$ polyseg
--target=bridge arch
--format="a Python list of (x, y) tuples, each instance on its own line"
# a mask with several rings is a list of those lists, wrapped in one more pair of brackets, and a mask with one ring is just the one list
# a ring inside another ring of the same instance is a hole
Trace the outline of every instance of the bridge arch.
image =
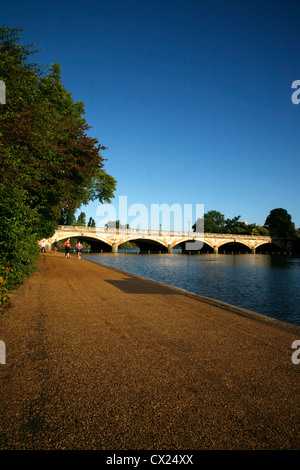
[(129, 242), (133, 242), (139, 247), (141, 252), (146, 252), (151, 251), (149, 252), (159, 251), (166, 252), (168, 251), (168, 247), (165, 243), (164, 241), (157, 239), (154, 237), (145, 237), (141, 238), (139, 235), (127, 237), (123, 240), (116, 242), (117, 246), (119, 246), (124, 243)]
[(109, 252), (112, 248), (112, 242), (108, 239), (97, 236), (95, 236), (77, 231), (78, 232), (68, 232), (60, 233), (62, 232), (55, 233), (53, 237), (48, 240), (51, 245), (55, 240), (59, 241), (64, 240), (68, 238), (76, 238), (77, 240), (84, 241), (91, 245), (91, 251), (102, 251)]
[(218, 248), (218, 252), (220, 253), (224, 252), (225, 253), (249, 253), (253, 252), (251, 247), (248, 243), (239, 241), (228, 241), (228, 242), (220, 244)]
[(271, 242), (262, 242), (256, 246), (256, 253), (264, 253), (279, 252), (283, 252), (284, 250), (282, 246), (281, 247), (279, 243)]
[[(170, 244), (170, 248), (174, 249), (173, 248), (178, 245), (181, 245), (182, 249), (184, 249), (185, 243), (189, 242), (193, 243), (197, 241), (198, 240), (192, 237), (183, 237), (185, 238), (181, 238), (177, 239)], [(213, 249), (213, 246), (211, 242), (206, 240), (205, 241), (204, 243), (203, 240), (198, 239), (199, 243), (202, 243), (203, 241), (203, 247), (205, 247), (205, 245), (212, 249)]]

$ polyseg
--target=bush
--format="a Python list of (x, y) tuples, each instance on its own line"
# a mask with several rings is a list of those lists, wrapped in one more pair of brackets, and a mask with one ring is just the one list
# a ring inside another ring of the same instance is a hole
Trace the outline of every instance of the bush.
[(11, 306), (10, 299), (9, 301), (9, 296), (7, 293), (8, 290), (7, 285), (7, 278), (11, 268), (1, 266), (0, 277), (0, 307), (5, 306), (3, 307), (7, 307)]
[(0, 210), (1, 214), (0, 223), (0, 251), (1, 279), (1, 306), (8, 302), (7, 292), (21, 284), (24, 278), (29, 275), (34, 271), (39, 251), (38, 248), (36, 230), (36, 215), (34, 210), (30, 210), (24, 202), (23, 194), (21, 190), (14, 187), (10, 184), (5, 186), (0, 185)]

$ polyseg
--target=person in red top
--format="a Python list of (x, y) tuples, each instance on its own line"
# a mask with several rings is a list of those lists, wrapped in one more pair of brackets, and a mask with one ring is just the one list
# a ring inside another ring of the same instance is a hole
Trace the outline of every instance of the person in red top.
[(64, 244), (65, 248), (65, 256), (68, 260), (69, 257), (69, 255), (70, 247), (71, 247), (69, 237)]

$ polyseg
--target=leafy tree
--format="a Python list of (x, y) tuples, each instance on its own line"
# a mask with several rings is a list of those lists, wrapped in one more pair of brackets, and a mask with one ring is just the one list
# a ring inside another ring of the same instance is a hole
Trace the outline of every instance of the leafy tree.
[[(29, 275), (33, 272), (35, 263), (39, 252), (35, 233), (32, 228), (36, 225), (38, 217), (37, 212), (29, 208), (24, 202), (24, 193), (11, 182), (4, 187), (0, 184), (0, 210), (1, 214), (0, 223), (0, 266), (10, 268), (6, 281), (6, 287), (9, 289), (15, 287), (22, 281), (23, 277)], [(0, 306), (1, 304), (1, 294), (0, 296)]]
[(90, 128), (83, 117), (84, 109), (82, 102), (74, 102), (71, 95), (62, 85), (59, 64), (52, 64), (46, 76), (44, 68), (27, 62), (28, 56), (33, 53), (29, 46), (21, 46), (17, 43), (19, 31), (5, 27), (0, 29), (1, 78), (7, 85), (7, 105), (1, 107), (1, 147), (2, 153), (1, 178), (4, 183), (8, 176), (14, 180), (16, 185), (22, 187), (26, 193), (26, 201), (31, 208), (37, 209), (40, 218), (37, 230), (40, 237), (49, 236), (53, 233), (62, 208), (75, 209), (91, 200), (110, 201), (117, 182), (103, 170), (104, 160), (101, 153), (106, 148), (87, 134)]
[[(231, 219), (225, 219), (224, 215), (219, 212), (215, 210), (211, 210), (204, 214), (204, 231), (210, 233), (230, 233), (234, 234), (257, 235), (268, 235), (269, 233), (267, 227), (258, 226), (255, 224), (248, 224), (244, 221), (239, 220), (241, 216), (236, 216)], [(196, 223), (192, 227), (195, 232), (196, 227)]]
[(76, 223), (76, 225), (81, 226), (86, 226), (86, 214), (83, 212), (81, 212), (78, 217)]
[(58, 222), (58, 225), (69, 225), (71, 226), (76, 224), (75, 209), (67, 209), (63, 208), (61, 211), (61, 214), (57, 222)]
[(267, 228), (263, 226), (258, 225), (257, 227), (254, 223), (251, 229), (251, 233), (249, 234), (258, 236), (260, 235), (264, 236), (268, 236), (269, 234), (269, 232)]
[(295, 226), (293, 222), (292, 223), (292, 218), (290, 214), (286, 210), (282, 208), (277, 208), (270, 211), (270, 213), (267, 217), (264, 226), (268, 229), (271, 236), (276, 237), (294, 237), (296, 234)]
[[(224, 233), (225, 221), (224, 215), (217, 211), (213, 210), (211, 210), (204, 214), (204, 232), (213, 233)], [(193, 231), (197, 230), (196, 229), (196, 222), (192, 227)]]
[(95, 220), (91, 217), (90, 216), (88, 223), (88, 227), (95, 227), (96, 225), (96, 224)]
[(250, 235), (256, 226), (254, 225), (256, 224), (248, 224), (244, 221), (241, 221), (240, 218), (242, 216), (237, 216), (231, 219), (227, 219), (225, 225), (225, 233), (239, 234)]

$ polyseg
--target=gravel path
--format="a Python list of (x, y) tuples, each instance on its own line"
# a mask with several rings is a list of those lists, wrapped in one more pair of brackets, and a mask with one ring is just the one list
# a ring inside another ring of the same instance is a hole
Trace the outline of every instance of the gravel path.
[(300, 338), (300, 328), (237, 309), (224, 308), (216, 302), (206, 302), (201, 297), (131, 275), (85, 260), (72, 257), (67, 261), (62, 254), (41, 254), (38, 263), (40, 270), (25, 282), (12, 296), (15, 307), (0, 313), (0, 339), (6, 343), (6, 364), (0, 365), (0, 450), (71, 449), (141, 450), (164, 449), (300, 449), (300, 366), (292, 363), (292, 342)]

